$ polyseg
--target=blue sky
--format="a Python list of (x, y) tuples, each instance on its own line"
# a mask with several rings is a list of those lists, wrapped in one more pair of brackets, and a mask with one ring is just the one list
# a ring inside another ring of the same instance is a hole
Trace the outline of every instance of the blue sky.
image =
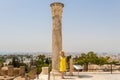
[(11, 52), (22, 51), (35, 52), (39, 51), (40, 52), (42, 51), (47, 52), (51, 52), (51, 40), (52, 34), (51, 36), (52, 30), (52, 21), (50, 3), (57, 1), (65, 4), (65, 6), (63, 10), (62, 31), (63, 29), (62, 35), (63, 33), (63, 49), (67, 52), (86, 52), (90, 51), (99, 52), (105, 52), (109, 53), (120, 52), (120, 5), (120, 0), (0, 0), (0, 52), (5, 52), (3, 51)]

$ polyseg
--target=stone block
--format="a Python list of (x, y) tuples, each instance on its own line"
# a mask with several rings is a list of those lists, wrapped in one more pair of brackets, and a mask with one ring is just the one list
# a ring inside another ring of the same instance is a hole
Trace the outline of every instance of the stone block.
[(9, 67), (8, 65), (8, 76), (13, 76), (14, 74), (14, 68), (11, 64)]
[(24, 75), (25, 73), (25, 66), (20, 66), (19, 75)]
[(42, 71), (41, 74), (46, 75), (48, 75), (48, 67), (42, 67)]

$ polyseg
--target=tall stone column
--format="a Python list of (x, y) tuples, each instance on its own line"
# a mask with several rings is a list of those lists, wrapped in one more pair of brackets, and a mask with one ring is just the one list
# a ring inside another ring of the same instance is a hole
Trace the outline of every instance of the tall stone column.
[(62, 10), (64, 6), (64, 4), (57, 2), (55, 2), (50, 5), (51, 6), (52, 14), (52, 72), (55, 72), (53, 71), (58, 72), (59, 70), (59, 53), (62, 49)]

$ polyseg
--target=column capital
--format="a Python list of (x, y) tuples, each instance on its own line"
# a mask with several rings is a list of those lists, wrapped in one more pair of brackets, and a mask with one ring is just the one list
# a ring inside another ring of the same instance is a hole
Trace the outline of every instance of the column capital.
[(62, 16), (62, 12), (64, 12), (62, 10), (64, 6), (64, 4), (59, 2), (55, 2), (50, 4), (52, 11), (52, 16), (57, 16), (55, 15)]
[(50, 4), (51, 7), (56, 6), (60, 6), (64, 7), (64, 4), (59, 2), (54, 2)]

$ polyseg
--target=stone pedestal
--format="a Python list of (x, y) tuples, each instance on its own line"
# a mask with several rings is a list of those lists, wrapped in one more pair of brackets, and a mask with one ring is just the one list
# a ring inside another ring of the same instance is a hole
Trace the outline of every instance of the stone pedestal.
[(14, 74), (14, 68), (11, 64), (11, 66), (8, 66), (8, 76), (13, 76)]
[(42, 71), (41, 74), (46, 75), (48, 75), (48, 67), (42, 67)]
[(58, 73), (59, 71), (59, 60), (60, 56), (59, 58), (59, 53), (62, 49), (62, 10), (64, 6), (64, 4), (57, 2), (55, 2), (50, 5), (51, 6), (52, 14), (52, 72)]
[(73, 75), (73, 68), (74, 70), (73, 65), (73, 59), (71, 57), (70, 62), (70, 75)]

